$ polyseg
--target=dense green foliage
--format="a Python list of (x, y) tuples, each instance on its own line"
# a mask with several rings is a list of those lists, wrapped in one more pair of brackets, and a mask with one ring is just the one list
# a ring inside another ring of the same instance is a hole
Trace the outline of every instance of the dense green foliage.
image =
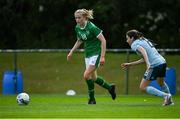
[(107, 44), (108, 48), (124, 48), (128, 47), (125, 42), (125, 38), (124, 36), (127, 30), (134, 28), (139, 30), (143, 32), (147, 37), (153, 40), (157, 43), (159, 48), (179, 48), (180, 40), (178, 40), (180, 36), (180, 17), (179, 13), (180, 9), (180, 0), (110, 0), (67, 0), (1, 0), (0, 3), (0, 48), (6, 49), (7, 48), (19, 48), (17, 49), (26, 48), (71, 48), (74, 43), (76, 39), (74, 29), (75, 23), (73, 14), (76, 9), (81, 8), (92, 9), (94, 10), (95, 18), (93, 22), (102, 29), (104, 30), (104, 34), (107, 40)]
[(180, 116), (180, 102), (179, 104), (180, 97), (179, 95), (175, 96), (174, 97), (175, 105), (173, 106), (163, 107), (161, 98), (150, 96), (123, 96), (119, 95), (117, 99), (117, 100), (114, 101), (110, 98), (106, 96), (102, 96), (98, 95), (97, 98), (97, 104), (95, 105), (87, 105), (87, 97), (85, 96), (79, 95), (75, 96), (55, 95), (42, 95), (44, 94), (38, 95), (30, 94), (30, 98), (31, 98), (30, 102), (28, 106), (21, 106), (17, 105), (15, 95), (11, 96), (4, 96), (0, 95), (0, 118), (56, 118), (92, 118), (109, 118), (107, 119), (114, 118), (179, 118)]

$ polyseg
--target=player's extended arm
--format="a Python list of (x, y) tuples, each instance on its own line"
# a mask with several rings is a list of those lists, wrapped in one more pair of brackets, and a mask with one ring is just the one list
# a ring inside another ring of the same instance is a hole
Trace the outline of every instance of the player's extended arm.
[(101, 41), (101, 52), (100, 63), (102, 66), (105, 62), (106, 46), (106, 41), (102, 33), (100, 33), (97, 38)]
[(131, 66), (141, 64), (145, 62), (148, 70), (150, 67), (150, 66), (147, 54), (145, 49), (141, 46), (140, 47), (139, 46), (137, 50), (142, 54), (143, 58), (142, 58), (139, 60), (133, 62), (127, 63), (120, 64), (122, 65), (120, 66), (124, 69), (126, 69)]
[(73, 47), (70, 51), (67, 56), (67, 60), (68, 62), (71, 58), (74, 51), (78, 48), (79, 48), (83, 41), (79, 40), (77, 40)]
[(124, 70), (131, 66), (132, 66), (144, 63), (144, 59), (143, 58), (139, 59), (139, 60), (127, 63), (122, 63), (121, 66), (123, 70), (124, 68)]

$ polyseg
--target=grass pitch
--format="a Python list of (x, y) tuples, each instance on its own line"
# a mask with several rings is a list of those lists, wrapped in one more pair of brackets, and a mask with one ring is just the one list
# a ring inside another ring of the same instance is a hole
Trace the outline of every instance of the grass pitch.
[(87, 96), (83, 95), (69, 96), (54, 94), (47, 95), (41, 94), (30, 94), (30, 101), (29, 105), (25, 106), (19, 106), (16, 102), (16, 95), (0, 95), (0, 118), (56, 118), (179, 118), (180, 116), (180, 95), (177, 95), (173, 97), (175, 104), (174, 106), (169, 106), (163, 107), (162, 104), (163, 100), (161, 98), (147, 95), (125, 96), (118, 96), (116, 100), (114, 101), (108, 96), (97, 95), (96, 98), (97, 104), (95, 105), (88, 105), (87, 102)]
[[(62, 94), (70, 89), (76, 90), (80, 94), (87, 94), (87, 87), (86, 83), (83, 79), (83, 75), (85, 67), (84, 62), (84, 53), (78, 53), (78, 52), (74, 54), (72, 60), (69, 62), (66, 61), (67, 52), (60, 52), (56, 53), (18, 53), (18, 59), (17, 63), (18, 69), (22, 72), (25, 91), (31, 94), (50, 94), (55, 93)], [(125, 94), (126, 90), (126, 84), (125, 75), (126, 77), (125, 71), (121, 69), (120, 64), (126, 61), (126, 53), (106, 53), (106, 62), (104, 66), (98, 68), (98, 75), (102, 76), (106, 81), (111, 83), (115, 83), (117, 87), (117, 94), (120, 95)], [(145, 65), (139, 65), (129, 69), (129, 81), (128, 79), (129, 85), (129, 94), (133, 95), (140, 94), (139, 87), (141, 80), (146, 68)], [(13, 62), (13, 58), (14, 54), (12, 53), (0, 53), (0, 78), (1, 76), (0, 82), (2, 82), (3, 77), (3, 73), (8, 70), (12, 71), (14, 68)], [(166, 55), (165, 57), (168, 63), (168, 67), (172, 67), (176, 69), (177, 93), (180, 88), (180, 55)], [(140, 58), (134, 53), (129, 56), (130, 61), (134, 61)], [(104, 95), (104, 89), (100, 88), (96, 88), (96, 94)], [(0, 92), (2, 92), (2, 85), (0, 85)]]

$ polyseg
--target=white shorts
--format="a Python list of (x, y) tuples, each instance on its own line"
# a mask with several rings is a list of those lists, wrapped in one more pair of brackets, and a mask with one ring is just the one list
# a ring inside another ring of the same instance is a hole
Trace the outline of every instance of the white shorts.
[(86, 70), (90, 65), (98, 67), (99, 65), (100, 55), (96, 55), (88, 58), (85, 58)]

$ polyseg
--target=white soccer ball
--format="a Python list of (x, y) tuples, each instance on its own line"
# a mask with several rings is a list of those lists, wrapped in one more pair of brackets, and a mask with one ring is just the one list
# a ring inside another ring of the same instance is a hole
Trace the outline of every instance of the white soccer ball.
[(30, 100), (30, 98), (28, 94), (26, 93), (21, 93), (17, 95), (16, 99), (18, 104), (21, 105), (28, 105)]
[(66, 92), (66, 95), (71, 96), (77, 95), (75, 94), (77, 93), (73, 90), (69, 90)]

